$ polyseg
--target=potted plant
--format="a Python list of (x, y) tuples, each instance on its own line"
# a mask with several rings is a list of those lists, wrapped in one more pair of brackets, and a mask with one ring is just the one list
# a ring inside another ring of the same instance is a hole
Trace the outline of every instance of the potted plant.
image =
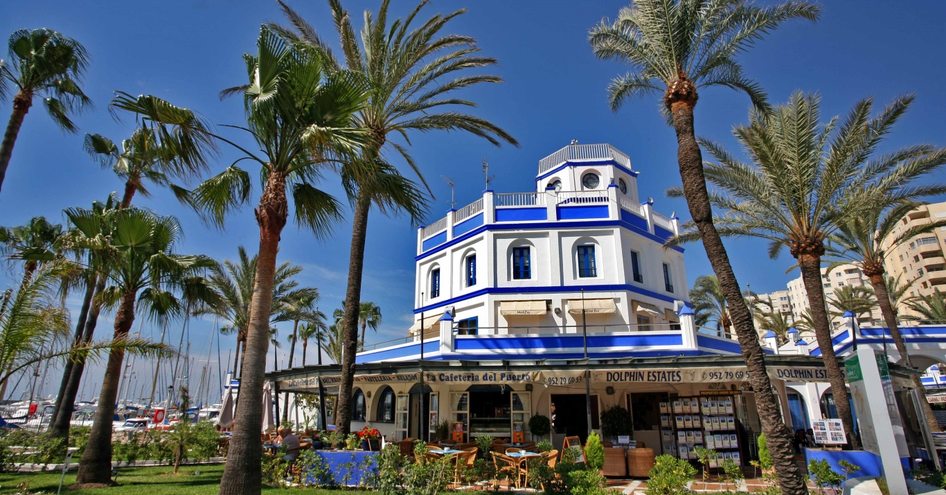
[(533, 438), (542, 438), (550, 433), (551, 429), (551, 423), (548, 417), (541, 415), (535, 415), (530, 418), (528, 425), (530, 432), (533, 436)]
[(632, 422), (632, 418), (628, 410), (620, 406), (614, 406), (602, 412), (601, 417), (601, 427), (603, 436), (616, 443), (618, 436), (626, 435), (630, 435), (633, 427)]
[(374, 451), (380, 451), (381, 435), (379, 430), (366, 424), (358, 433), (358, 436), (361, 441), (361, 446), (363, 450)]

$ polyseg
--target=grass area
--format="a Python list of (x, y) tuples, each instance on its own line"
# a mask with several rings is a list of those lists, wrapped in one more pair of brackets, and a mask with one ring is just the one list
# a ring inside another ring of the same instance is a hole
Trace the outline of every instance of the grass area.
[[(116, 479), (118, 486), (95, 489), (69, 490), (68, 486), (75, 482), (75, 472), (67, 473), (64, 483), (63, 493), (78, 495), (136, 495), (140, 494), (155, 495), (193, 495), (216, 494), (223, 471), (223, 465), (202, 465), (198, 466), (182, 466), (178, 474), (174, 476), (172, 467), (167, 466), (157, 467), (121, 468)], [(0, 473), (0, 495), (10, 495), (18, 493), (56, 493), (60, 477), (59, 473)], [(298, 495), (315, 495), (336, 494), (344, 490), (330, 490), (307, 488), (284, 489), (280, 488), (263, 488), (263, 494)], [(369, 494), (375, 492), (359, 491), (357, 493)], [(21, 491), (19, 487), (25, 483), (25, 490)]]

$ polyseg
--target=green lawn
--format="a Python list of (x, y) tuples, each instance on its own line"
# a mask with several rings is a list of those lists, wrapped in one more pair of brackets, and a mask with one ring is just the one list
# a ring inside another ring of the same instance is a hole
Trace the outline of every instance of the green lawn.
[[(202, 465), (200, 466), (182, 466), (178, 474), (174, 476), (172, 467), (121, 468), (116, 479), (118, 486), (107, 488), (80, 490), (67, 490), (68, 486), (75, 482), (75, 472), (66, 474), (63, 493), (89, 495), (140, 495), (200, 495), (217, 493), (219, 482), (223, 472), (223, 465)], [(20, 493), (44, 493), (55, 494), (58, 486), (60, 474), (47, 472), (15, 474), (11, 473), (0, 473), (0, 495)], [(309, 488), (283, 489), (277, 488), (264, 488), (263, 493), (286, 495), (320, 495), (338, 493), (343, 490), (328, 490)], [(26, 492), (20, 492), (18, 486), (27, 483)], [(360, 494), (375, 493), (366, 491), (356, 491)]]

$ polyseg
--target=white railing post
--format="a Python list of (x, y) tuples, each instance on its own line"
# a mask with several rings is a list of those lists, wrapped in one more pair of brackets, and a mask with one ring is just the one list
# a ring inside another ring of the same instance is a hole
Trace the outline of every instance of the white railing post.
[(647, 221), (648, 225), (648, 230), (651, 234), (655, 232), (654, 226), (653, 209), (653, 199), (649, 198), (646, 202), (641, 204), (641, 212)]
[(682, 345), (684, 349), (698, 349), (697, 336), (697, 331), (695, 323), (695, 314), (693, 308), (686, 303), (682, 303), (678, 311), (678, 315), (681, 329)]
[(776, 334), (770, 330), (764, 334), (763, 339), (763, 345), (768, 348), (772, 350), (775, 354), (779, 354), (779, 348)]
[(453, 318), (449, 310), (444, 313), (439, 322), (439, 348), (441, 355), (449, 354), (454, 351)]
[(620, 219), (620, 206), (618, 202), (618, 189), (616, 184), (612, 182), (608, 187), (608, 207), (609, 219), (614, 220)]
[(423, 250), (423, 236), (424, 226), (419, 226), (417, 229), (417, 255), (422, 254)]
[(546, 188), (545, 195), (546, 217), (547, 221), (558, 221), (557, 214), (558, 191), (554, 188)]
[(671, 225), (674, 235), (679, 236), (680, 232), (679, 225), (679, 219), (676, 215), (674, 211), (671, 215), (670, 220)]
[(494, 194), (492, 190), (485, 190), (483, 194), (483, 221), (484, 225), (494, 223), (495, 219), (495, 215)]
[(457, 212), (455, 208), (448, 211), (446, 218), (446, 240), (448, 241), (453, 238), (453, 226), (455, 222), (455, 217)]

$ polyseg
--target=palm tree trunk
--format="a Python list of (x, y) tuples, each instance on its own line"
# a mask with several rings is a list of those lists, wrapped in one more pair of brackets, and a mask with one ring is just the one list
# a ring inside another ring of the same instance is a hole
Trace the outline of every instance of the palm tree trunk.
[[(75, 365), (72, 359), (66, 359), (60, 386), (56, 399), (53, 412), (53, 421), (50, 427), (51, 435), (62, 438), (67, 438), (69, 433), (69, 419), (71, 419), (71, 410), (75, 407), (68, 407), (70, 411), (66, 419), (60, 421), (59, 417), (63, 410), (63, 406), (66, 399), (66, 393), (72, 372)], [(90, 277), (86, 282), (86, 288), (76, 325), (72, 348), (74, 349), (82, 344), (86, 321), (95, 292), (96, 285), (94, 277)], [(72, 397), (73, 404), (76, 397)]]
[[(291, 369), (293, 365), (293, 360), (298, 332), (298, 327), (299, 321), (294, 319), (293, 331), (290, 343), (290, 346), (287, 369)], [(282, 420), (285, 424), (288, 420), (288, 406), (290, 393), (286, 392), (284, 397), (283, 412), (283, 416)]]
[[(114, 349), (110, 351), (93, 423), (86, 448), (83, 453), (76, 479), (78, 483), (96, 483), (111, 484), (112, 441), (111, 443), (113, 420), (125, 349)], [(135, 318), (134, 314), (136, 294), (136, 290), (126, 290), (116, 314), (113, 341), (121, 341), (127, 337)]]
[(764, 354), (758, 339), (751, 314), (743, 297), (725, 248), (714, 224), (702, 164), (701, 152), (695, 137), (693, 125), (693, 110), (696, 103), (696, 90), (691, 84), (689, 94), (685, 84), (674, 93), (668, 94), (667, 100), (678, 142), (678, 164), (685, 196), (690, 213), (700, 233), (705, 251), (725, 296), (731, 321), (737, 335), (748, 372), (749, 382), (755, 394), (759, 415), (773, 461), (781, 493), (788, 495), (807, 494), (807, 488), (801, 472), (795, 463), (791, 433), (782, 420), (781, 411), (764, 363)]
[[(892, 306), (883, 272), (878, 273), (871, 273), (869, 279), (873, 288), (885, 322), (890, 332), (896, 348), (901, 358), (899, 363), (911, 369), (913, 366), (898, 326), (895, 310)], [(924, 414), (930, 431), (939, 432), (941, 428), (936, 420), (932, 409), (928, 401), (918, 374), (914, 374), (912, 379), (921, 399), (921, 406), (924, 410)]]
[(262, 392), (269, 341), (269, 317), (272, 307), (273, 287), (280, 236), (288, 215), (288, 207), (285, 190), (285, 176), (271, 171), (256, 213), (260, 234), (259, 248), (254, 291), (250, 306), (250, 321), (240, 386), (240, 399), (237, 404), (235, 418), (236, 422), (219, 493), (223, 495), (236, 495), (261, 493), (261, 449), (260, 434), (262, 427)]
[(360, 339), (358, 343), (358, 347), (360, 350), (364, 350), (365, 336), (366, 334), (367, 320), (361, 322), (361, 328)]
[(843, 373), (833, 347), (830, 323), (828, 319), (823, 288), (823, 278), (821, 274), (821, 256), (814, 254), (806, 254), (802, 253), (797, 256), (814, 326), (815, 335), (822, 354), (837, 412), (841, 420), (850, 446), (855, 449), (859, 448), (859, 442), (854, 435), (853, 422), (848, 393)]
[(371, 202), (370, 196), (364, 191), (359, 191), (353, 215), (349, 270), (343, 320), (344, 337), (339, 390), (336, 403), (336, 413), (334, 420), (337, 430), (346, 435), (350, 432), (351, 422), (351, 399), (358, 341), (358, 331), (361, 289), (367, 226)]
[(138, 188), (136, 186), (132, 181), (126, 181), (124, 188), (123, 198), (120, 204), (119, 208), (126, 208), (130, 206), (133, 198)]
[[(71, 418), (74, 409), (74, 404), (78, 395), (84, 370), (85, 358), (80, 358), (74, 362), (62, 400), (62, 406), (59, 413), (56, 417), (55, 431), (62, 431), (61, 437), (68, 438)], [(86, 319), (82, 342), (83, 346), (91, 342), (97, 325), (97, 321), (103, 305), (94, 297), (104, 290), (106, 280), (104, 276), (99, 276), (96, 283), (90, 308)]]
[(308, 340), (309, 339), (305, 338), (302, 343), (302, 366), (305, 367), (306, 365), (307, 342)]
[(3, 182), (12, 156), (13, 149), (23, 122), (32, 104), (32, 91), (25, 92), (21, 90), (14, 98), (13, 103), (13, 110), (9, 119), (0, 148), (0, 189), (2, 189)]
[(240, 357), (241, 359), (241, 345), (242, 343), (239, 337), (239, 330), (238, 333), (238, 337), (237, 344), (235, 350), (232, 373), (233, 378), (238, 378), (238, 369), (241, 362)]

